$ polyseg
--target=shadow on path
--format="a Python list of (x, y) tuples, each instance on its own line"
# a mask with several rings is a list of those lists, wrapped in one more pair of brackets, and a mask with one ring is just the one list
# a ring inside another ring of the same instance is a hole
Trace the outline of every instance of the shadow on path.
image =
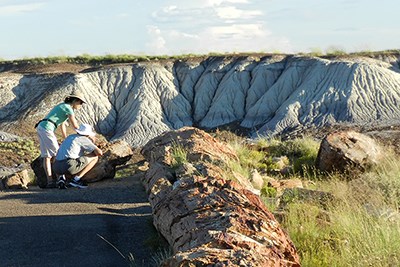
[(89, 189), (69, 189), (65, 190), (51, 189), (45, 190), (33, 187), (26, 191), (5, 191), (0, 193), (0, 266), (86, 266), (129, 266), (128, 255), (133, 254), (137, 266), (150, 266), (151, 250), (146, 244), (156, 233), (152, 224), (151, 209), (146, 195), (138, 177), (128, 177), (121, 180), (112, 180), (89, 185)]

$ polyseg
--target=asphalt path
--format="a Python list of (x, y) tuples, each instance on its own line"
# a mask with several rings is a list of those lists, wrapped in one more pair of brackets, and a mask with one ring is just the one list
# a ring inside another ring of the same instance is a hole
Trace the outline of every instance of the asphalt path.
[[(156, 233), (152, 224), (151, 209), (139, 176), (133, 176), (120, 179), (108, 180), (90, 184), (87, 189), (80, 189), (70, 188), (65, 190), (53, 189), (41, 189), (37, 187), (31, 187), (27, 190), (0, 191), (0, 266), (4, 267), (19, 266), (41, 267), (68, 266), (82, 266), (89, 267), (94, 266), (151, 266), (151, 258), (152, 250), (146, 244)], [(129, 260), (129, 254), (136, 260), (134, 265)]]

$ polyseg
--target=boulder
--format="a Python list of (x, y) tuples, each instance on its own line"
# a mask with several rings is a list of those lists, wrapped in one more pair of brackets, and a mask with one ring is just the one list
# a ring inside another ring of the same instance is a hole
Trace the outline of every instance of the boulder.
[[(300, 266), (299, 257), (293, 244), (289, 237), (259, 198), (246, 187), (234, 181), (225, 179), (224, 174), (217, 165), (221, 166), (227, 159), (237, 159), (236, 154), (225, 144), (220, 142), (201, 130), (190, 127), (166, 133), (148, 142), (141, 151), (150, 165), (142, 181), (149, 194), (149, 198), (153, 213), (153, 224), (166, 239), (173, 250), (173, 256), (163, 261), (162, 266)], [(172, 168), (173, 156), (171, 152), (173, 147), (179, 145), (186, 151), (186, 161), (178, 168)]]
[(254, 188), (259, 189), (261, 189), (262, 188), (264, 184), (264, 180), (263, 178), (256, 169), (253, 169), (251, 172), (250, 181), (254, 187)]
[(301, 180), (301, 179), (296, 178), (290, 179), (279, 179), (279, 180), (271, 178), (268, 178), (267, 185), (269, 187), (275, 188), (277, 190), (277, 194), (280, 195), (284, 192), (285, 189), (290, 188), (303, 188), (303, 184)]
[(30, 176), (29, 178), (28, 170), (23, 170), (16, 172), (4, 177), (0, 177), (0, 189), (27, 189), (30, 181)]
[[(120, 140), (108, 143), (107, 141), (97, 145), (103, 150), (103, 155), (96, 164), (82, 179), (87, 182), (94, 182), (99, 181), (105, 179), (109, 179), (114, 178), (116, 171), (116, 166), (125, 164), (132, 157), (133, 153), (132, 149), (127, 142)], [(38, 186), (42, 188), (46, 187), (47, 182), (45, 173), (43, 167), (42, 163), (42, 159), (38, 157), (30, 164), (35, 174)], [(55, 173), (53, 170), (53, 179), (57, 179)]]
[(352, 131), (346, 131), (342, 132), (336, 132), (329, 134), (322, 140), (316, 160), (316, 167), (322, 171), (337, 171), (341, 172), (351, 170), (349, 169), (363, 171), (367, 168), (378, 163), (382, 158), (383, 155), (381, 146), (370, 137), (360, 133)]

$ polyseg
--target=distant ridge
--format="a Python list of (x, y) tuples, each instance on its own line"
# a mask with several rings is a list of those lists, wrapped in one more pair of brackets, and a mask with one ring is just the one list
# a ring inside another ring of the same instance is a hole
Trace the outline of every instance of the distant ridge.
[(346, 123), (361, 125), (370, 123), (386, 125), (399, 124), (400, 112), (400, 72), (399, 68), (400, 56), (393, 54), (383, 54), (374, 58), (349, 56), (327, 59), (317, 57), (277, 55), (265, 56), (254, 55), (232, 56), (213, 56), (202, 58), (167, 60), (159, 60), (97, 67), (91, 70), (88, 66), (77, 66), (73, 64), (60, 64), (60, 69), (55, 65), (50, 68), (36, 72), (31, 68), (27, 71), (17, 73), (11, 69), (3, 69), (0, 73), (0, 128), (12, 132), (18, 131), (14, 126), (23, 127), (22, 132), (29, 134), (32, 125), (49, 111), (53, 105), (63, 100), (66, 95), (74, 90), (81, 90), (89, 101), (77, 115), (79, 120), (95, 125), (97, 131), (110, 139), (123, 139), (135, 146), (142, 146), (149, 140), (167, 130), (188, 126), (211, 129), (233, 124), (248, 132), (251, 136), (280, 134), (307, 128)]

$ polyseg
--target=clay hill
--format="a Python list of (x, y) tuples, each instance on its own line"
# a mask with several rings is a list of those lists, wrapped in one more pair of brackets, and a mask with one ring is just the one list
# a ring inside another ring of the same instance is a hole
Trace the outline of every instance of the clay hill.
[(228, 56), (140, 62), (129, 64), (91, 67), (83, 65), (62, 64), (58, 65), (14, 66), (8, 64), (0, 66), (0, 130), (20, 135), (31, 135), (34, 123), (40, 119), (57, 103), (74, 90), (81, 90), (89, 102), (77, 115), (79, 120), (94, 125), (96, 130), (109, 140), (121, 139), (136, 147), (141, 147), (151, 139), (166, 131), (178, 129), (184, 126), (194, 126), (201, 129), (212, 129), (228, 126), (242, 131), (251, 136), (285, 134), (308, 129), (336, 125), (380, 126), (397, 125), (400, 114), (400, 55), (381, 55), (374, 58), (349, 56), (329, 59), (314, 57), (277, 55), (271, 56), (254, 55), (250, 56)]

